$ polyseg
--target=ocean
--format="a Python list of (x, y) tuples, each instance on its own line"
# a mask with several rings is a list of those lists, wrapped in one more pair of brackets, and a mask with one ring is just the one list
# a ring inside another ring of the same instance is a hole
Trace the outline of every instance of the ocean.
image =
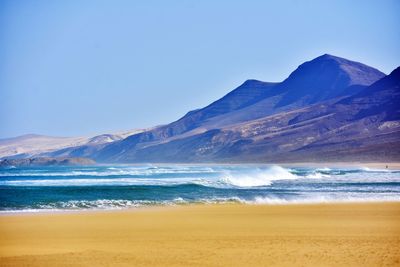
[(111, 166), (28, 167), (0, 169), (0, 213), (21, 212), (87, 210), (108, 210), (134, 208), (159, 205), (184, 205), (192, 203), (222, 203), (273, 204), (343, 202), (388, 201), (400, 201), (400, 170), (360, 168), (319, 168), (243, 165), (146, 165), (138, 166), (117, 165)]

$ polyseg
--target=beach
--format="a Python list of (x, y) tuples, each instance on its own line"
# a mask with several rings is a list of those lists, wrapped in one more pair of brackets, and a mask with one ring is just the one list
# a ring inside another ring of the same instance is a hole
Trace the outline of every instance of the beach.
[(160, 207), (153, 207), (116, 211), (95, 211), (4, 214), (0, 216), (0, 266), (7, 266), (396, 266), (400, 265), (400, 202), (379, 203), (260, 205), (229, 204), (209, 205), (187, 205)]

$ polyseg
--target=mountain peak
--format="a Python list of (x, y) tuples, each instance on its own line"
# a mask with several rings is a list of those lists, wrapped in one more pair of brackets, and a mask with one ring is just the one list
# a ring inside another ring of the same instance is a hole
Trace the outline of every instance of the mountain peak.
[(361, 63), (328, 54), (325, 54), (302, 64), (281, 84), (281, 89), (287, 92), (286, 96), (281, 100), (278, 106), (282, 106), (301, 101), (308, 104), (317, 103), (315, 102), (331, 99), (340, 96), (353, 94), (365, 87), (372, 84), (386, 75), (376, 69)]
[(336, 59), (341, 58), (336, 56), (326, 53), (314, 59)]
[(309, 61), (328, 60), (334, 60), (338, 62), (350, 62), (355, 63), (362, 64), (362, 63), (350, 60), (345, 58), (330, 54), (326, 53), (324, 54), (319, 56)]
[(349, 76), (351, 85), (357, 84), (358, 85), (363, 85), (368, 86), (387, 75), (374, 68), (359, 62), (336, 56), (329, 54), (325, 54), (303, 64), (311, 62), (322, 64), (325, 62), (329, 62), (333, 65), (333, 61), (343, 71)]

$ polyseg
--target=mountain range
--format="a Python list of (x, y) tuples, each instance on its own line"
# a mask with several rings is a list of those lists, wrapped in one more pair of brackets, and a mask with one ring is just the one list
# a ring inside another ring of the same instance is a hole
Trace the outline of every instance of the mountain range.
[(283, 81), (278, 83), (272, 83), (255, 80), (248, 80), (229, 93), (206, 107), (188, 112), (185, 116), (169, 124), (128, 133), (124, 136), (104, 135), (61, 146), (40, 148), (40, 142), (36, 142), (36, 149), (23, 148), (21, 153), (4, 153), (5, 142), (10, 147), (21, 145), (21, 138), (29, 144), (29, 136), (0, 140), (0, 157), (30, 157), (35, 156), (58, 157), (88, 157), (99, 162), (114, 163), (173, 162), (224, 162), (228, 163), (251, 162), (293, 162), (396, 161), (400, 160), (400, 67), (387, 75), (374, 68), (361, 63), (326, 54), (302, 64)]

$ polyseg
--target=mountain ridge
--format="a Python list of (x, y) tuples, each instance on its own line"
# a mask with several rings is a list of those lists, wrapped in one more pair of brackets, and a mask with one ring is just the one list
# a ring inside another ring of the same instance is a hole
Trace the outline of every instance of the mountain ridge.
[[(289, 94), (299, 87), (295, 85), (293, 81), (304, 78), (304, 67), (311, 66), (317, 67), (317, 72), (312, 74), (311, 78), (328, 72), (328, 79), (322, 80), (329, 85), (331, 91), (339, 88), (341, 92), (323, 97), (317, 101), (329, 100), (341, 96), (344, 89), (358, 85), (361, 89), (370, 84), (372, 80), (376, 80), (386, 75), (373, 68), (360, 63), (328, 55), (324, 55), (315, 59), (302, 64), (286, 79), (280, 83), (268, 83), (256, 80), (248, 80), (232, 91), (204, 108), (189, 112), (185, 116), (174, 122), (161, 128), (129, 137), (115, 144), (106, 147), (96, 156), (101, 160), (107, 160), (111, 157), (118, 161), (122, 157), (121, 152), (115, 152), (118, 150), (141, 149), (152, 144), (156, 144), (174, 136), (179, 135), (192, 131), (195, 135), (199, 133), (193, 130), (195, 129), (204, 133), (210, 130), (252, 120), (306, 106), (315, 103), (316, 101), (307, 99), (308, 90), (302, 90), (296, 97), (297, 102), (287, 101), (283, 105), (282, 103)], [(338, 72), (341, 76), (350, 75), (356, 71), (347, 72), (339, 68), (346, 63), (347, 69), (355, 69), (368, 73), (368, 75), (360, 75), (357, 71), (357, 80), (350, 77), (336, 85), (331, 85), (332, 73), (337, 74)], [(312, 93), (322, 88), (319, 80), (318, 83), (311, 82)], [(232, 108), (228, 108), (220, 103), (229, 103)], [(244, 101), (242, 92), (246, 92), (247, 94)], [(256, 98), (252, 100), (253, 92), (256, 92)], [(364, 76), (369, 78), (363, 80), (359, 78)], [(239, 103), (239, 105), (232, 105), (232, 103)], [(354, 80), (358, 81), (359, 84), (355, 84)], [(356, 92), (361, 91), (358, 87)], [(325, 66), (328, 62), (328, 68)], [(249, 98), (250, 102), (246, 102)]]

